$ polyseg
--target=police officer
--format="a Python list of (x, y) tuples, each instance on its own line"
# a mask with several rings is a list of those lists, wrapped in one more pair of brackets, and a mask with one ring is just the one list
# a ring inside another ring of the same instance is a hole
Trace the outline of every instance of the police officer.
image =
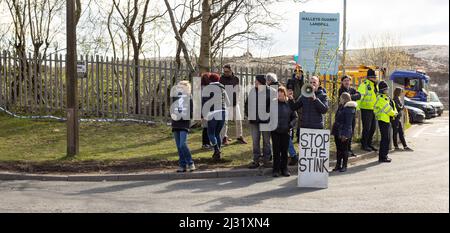
[(378, 122), (381, 135), (381, 138), (379, 154), (379, 163), (390, 163), (392, 159), (388, 158), (390, 139), (390, 125), (391, 117), (395, 117), (397, 114), (395, 107), (391, 105), (391, 100), (387, 94), (389, 88), (386, 82), (382, 81), (378, 85), (379, 90), (379, 94), (377, 96), (376, 102), (374, 106), (374, 113)]
[(376, 121), (374, 113), (374, 107), (377, 97), (376, 95), (378, 91), (377, 88), (377, 78), (374, 70), (369, 69), (367, 73), (367, 77), (361, 85), (359, 86), (358, 91), (361, 95), (361, 99), (357, 102), (361, 112), (362, 126), (363, 126), (361, 143), (362, 145), (362, 149), (366, 151), (377, 151), (377, 149), (372, 146), (373, 135), (374, 135), (376, 128)]

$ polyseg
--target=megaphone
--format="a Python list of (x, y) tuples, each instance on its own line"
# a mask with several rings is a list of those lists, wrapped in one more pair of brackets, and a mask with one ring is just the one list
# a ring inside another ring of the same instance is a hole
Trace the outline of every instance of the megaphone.
[(314, 89), (312, 85), (308, 82), (304, 84), (301, 90), (301, 95), (307, 98), (310, 98), (314, 96)]
[(302, 87), (301, 91), (301, 95), (307, 98), (310, 98), (314, 96), (314, 88), (312, 84), (310, 82), (310, 78), (311, 77), (307, 76), (304, 85)]

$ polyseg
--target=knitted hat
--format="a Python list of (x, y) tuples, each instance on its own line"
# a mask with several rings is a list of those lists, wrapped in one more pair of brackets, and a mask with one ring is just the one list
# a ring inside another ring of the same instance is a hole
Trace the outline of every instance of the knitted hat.
[(265, 75), (256, 75), (256, 80), (263, 85), (266, 85), (266, 81), (267, 83)]

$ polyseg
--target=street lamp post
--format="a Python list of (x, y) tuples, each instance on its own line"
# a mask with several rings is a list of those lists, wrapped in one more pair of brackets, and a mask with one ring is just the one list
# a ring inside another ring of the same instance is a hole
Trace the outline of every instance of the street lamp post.
[(67, 0), (66, 5), (66, 29), (67, 31), (66, 36), (67, 47), (66, 70), (67, 103), (67, 156), (76, 156), (79, 152), (79, 134), (78, 111), (77, 88), (77, 66), (76, 59), (77, 61), (76, 44), (76, 30), (75, 7), (75, 0)]

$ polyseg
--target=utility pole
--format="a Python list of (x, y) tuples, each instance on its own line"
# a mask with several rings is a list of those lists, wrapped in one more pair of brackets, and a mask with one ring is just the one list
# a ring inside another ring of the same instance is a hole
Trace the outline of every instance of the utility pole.
[(346, 71), (345, 67), (346, 63), (347, 43), (347, 29), (346, 31), (347, 15), (346, 13), (347, 9), (347, 2), (348, 1), (344, 0), (344, 8), (343, 25), (343, 50), (342, 65), (343, 75), (346, 75)]
[(76, 156), (79, 152), (79, 133), (78, 110), (77, 89), (78, 91), (77, 78), (77, 74), (76, 31), (75, 4), (75, 0), (66, 0), (66, 19), (67, 35), (66, 39), (67, 45), (66, 72), (67, 100), (67, 156)]

